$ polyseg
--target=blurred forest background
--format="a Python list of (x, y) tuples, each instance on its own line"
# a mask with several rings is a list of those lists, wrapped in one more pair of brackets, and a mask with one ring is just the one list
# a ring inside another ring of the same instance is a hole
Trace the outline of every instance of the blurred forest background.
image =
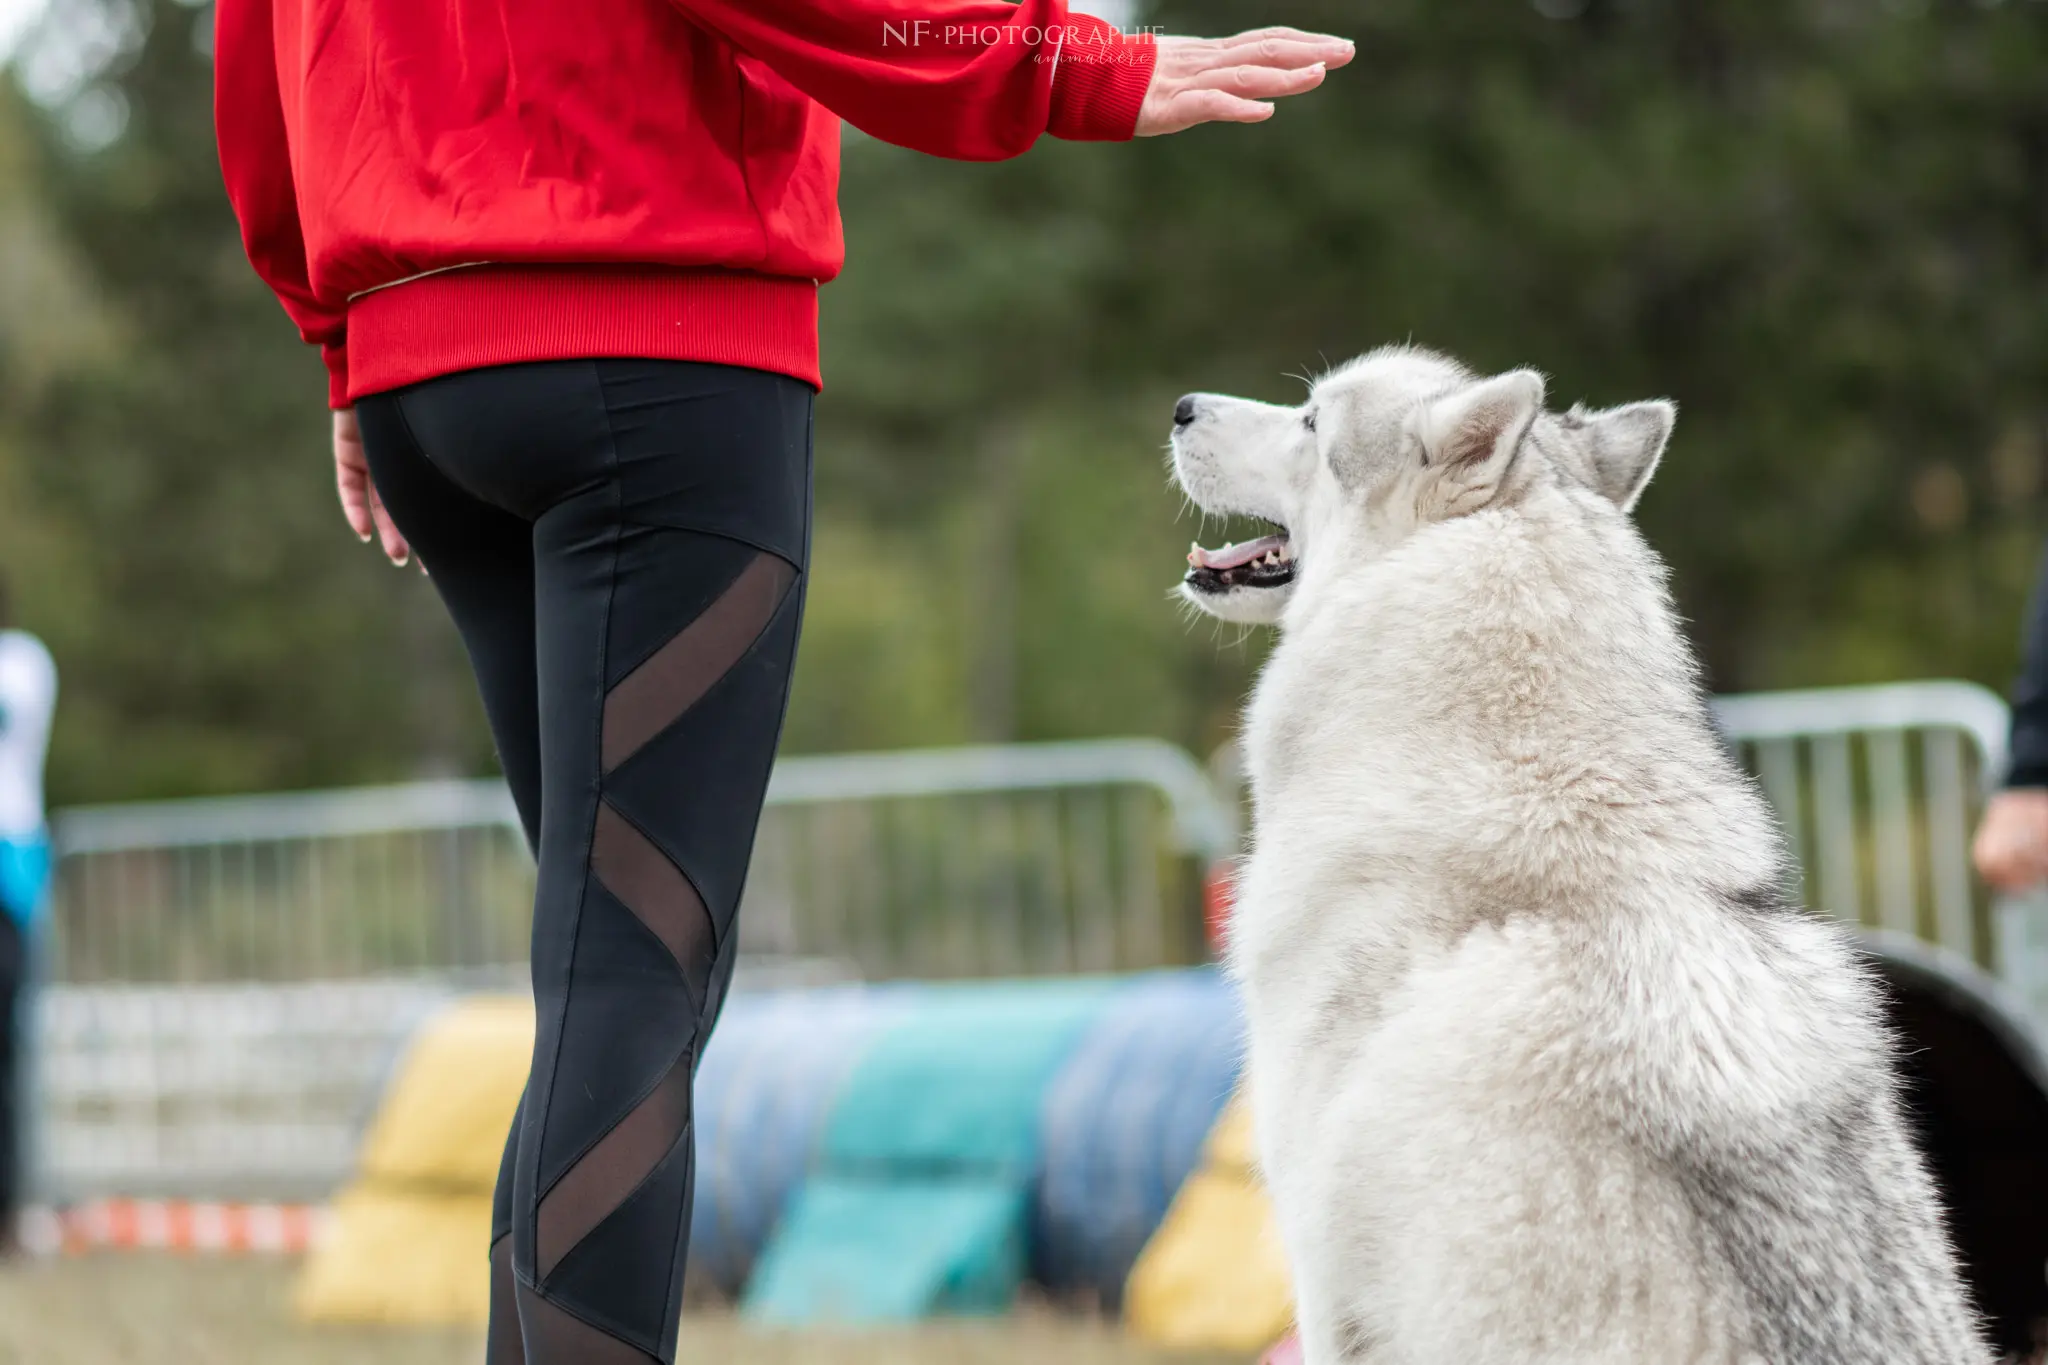
[[(1675, 446), (1643, 509), (1719, 690), (1957, 675), (2004, 687), (2041, 538), (2048, 413), (2048, 2), (1984, 0), (1159, 0), (1141, 17), (1183, 33), (1284, 22), (1354, 35), (1361, 60), (1262, 129), (1219, 128), (1133, 147), (1052, 144), (1000, 167), (944, 164), (849, 134), (844, 185), (852, 263), (825, 295), (827, 390), (820, 413), (821, 516), (811, 614), (789, 737), (796, 751), (1152, 732), (1203, 751), (1226, 738), (1261, 644), (1188, 622), (1166, 598), (1193, 530), (1163, 479), (1163, 437), (1175, 395), (1199, 387), (1293, 401), (1302, 374), (1384, 341), (1415, 338), (1485, 367), (1540, 366), (1559, 404), (1672, 395), (1684, 408)], [(210, 123), (210, 10), (181, 0), (55, 0), (17, 50), (0, 109), (0, 554), (24, 623), (48, 638), (66, 673), (52, 777), (57, 802), (324, 785), (490, 770), (490, 752), (459, 649), (422, 577), (392, 570), (349, 536), (334, 506), (320, 369), (244, 262), (215, 166)]]

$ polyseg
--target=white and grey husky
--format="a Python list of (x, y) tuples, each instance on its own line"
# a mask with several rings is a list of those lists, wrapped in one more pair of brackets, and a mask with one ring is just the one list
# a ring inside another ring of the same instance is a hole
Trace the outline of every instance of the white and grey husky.
[(1785, 904), (1781, 844), (1763, 800), (1717, 743), (1657, 559), (1627, 518), (1663, 452), (1676, 412), (1664, 401), (1551, 414), (1534, 371), (1483, 378), (1434, 353), (1379, 350), (1321, 380), (1301, 408), (1194, 394), (1177, 411), (1172, 451), (1180, 484), (1201, 509), (1277, 522), (1281, 536), (1192, 555), (1184, 596), (1218, 618), (1281, 628), (1248, 710), (1244, 740), (1256, 818), (1229, 947), (1250, 1018), (1250, 1084), (1260, 1151), (1294, 1274), (1307, 1365), (1977, 1365), (1990, 1359), (1960, 1281), (1934, 1189), (1907, 1131), (1872, 976), (1841, 931)]

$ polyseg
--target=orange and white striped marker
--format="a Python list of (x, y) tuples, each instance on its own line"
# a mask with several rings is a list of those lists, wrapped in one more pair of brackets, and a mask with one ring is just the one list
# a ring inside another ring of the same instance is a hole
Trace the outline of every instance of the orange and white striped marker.
[(94, 1251), (162, 1251), (199, 1254), (300, 1255), (312, 1249), (326, 1222), (326, 1209), (317, 1206), (172, 1200), (102, 1199), (54, 1210), (32, 1210), (24, 1220), (24, 1240), (33, 1251), (76, 1254)]

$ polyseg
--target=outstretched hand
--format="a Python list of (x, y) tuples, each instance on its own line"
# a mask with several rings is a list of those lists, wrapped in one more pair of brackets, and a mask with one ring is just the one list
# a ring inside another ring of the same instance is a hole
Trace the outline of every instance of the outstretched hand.
[(333, 446), (339, 497), (347, 522), (362, 542), (379, 541), (383, 552), (394, 565), (404, 567), (410, 560), (410, 548), (381, 502), (370, 473), (358, 420), (352, 408), (333, 412)]
[(1256, 123), (1273, 116), (1273, 99), (1304, 93), (1321, 85), (1328, 70), (1348, 64), (1355, 55), (1355, 45), (1348, 40), (1275, 26), (1221, 39), (1159, 37), (1156, 69), (1135, 129), (1138, 136), (1162, 136), (1210, 122)]

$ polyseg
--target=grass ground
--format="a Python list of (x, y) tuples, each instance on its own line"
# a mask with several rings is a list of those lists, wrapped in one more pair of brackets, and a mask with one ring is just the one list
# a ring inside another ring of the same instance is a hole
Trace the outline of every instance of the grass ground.
[[(481, 1340), (471, 1333), (312, 1329), (291, 1322), (286, 1309), (293, 1266), (275, 1261), (200, 1260), (135, 1255), (55, 1260), (0, 1267), (0, 1365), (253, 1365), (257, 1362), (289, 1362), (293, 1365), (478, 1365)], [(725, 1318), (691, 1318), (684, 1323), (679, 1361), (743, 1365), (1138, 1365), (1244, 1365), (1228, 1357), (1169, 1355), (1135, 1348), (1111, 1325), (1045, 1317), (870, 1335), (761, 1335)]]

